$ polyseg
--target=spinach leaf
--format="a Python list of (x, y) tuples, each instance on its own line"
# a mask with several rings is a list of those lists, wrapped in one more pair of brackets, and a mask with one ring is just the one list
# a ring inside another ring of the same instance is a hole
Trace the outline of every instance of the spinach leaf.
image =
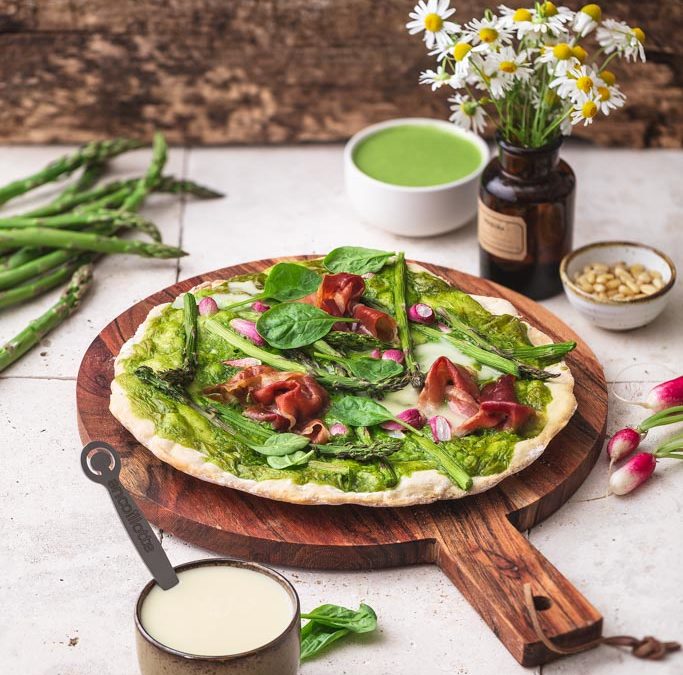
[(356, 274), (364, 274), (370, 272), (376, 272), (380, 271), (389, 258), (394, 254), (390, 252), (360, 247), (345, 246), (337, 248), (330, 252), (324, 259), (324, 265), (330, 271), (335, 273), (342, 272), (346, 272)]
[(252, 449), (260, 454), (270, 457), (282, 457), (300, 451), (311, 443), (308, 438), (294, 433), (275, 433), (266, 440), (263, 445), (250, 445)]
[(357, 612), (337, 605), (325, 604), (313, 610), (309, 613), (301, 615), (302, 619), (309, 619), (308, 623), (301, 629), (301, 661), (316, 655), (331, 644), (351, 633), (363, 633), (375, 631), (377, 627), (377, 616), (373, 609), (365, 604), (361, 604)]
[(330, 409), (330, 415), (341, 422), (348, 425), (357, 427), (368, 426), (372, 426), (395, 418), (391, 412), (379, 403), (369, 398), (348, 395), (334, 401)]
[(313, 620), (320, 624), (333, 628), (344, 628), (356, 633), (362, 633), (371, 632), (375, 630), (377, 626), (377, 617), (375, 611), (367, 605), (362, 602), (358, 610), (352, 610), (338, 605), (328, 604), (324, 604), (308, 613), (302, 614), (301, 618)]
[(325, 336), (336, 322), (354, 322), (353, 318), (333, 317), (322, 310), (311, 305), (300, 303), (283, 303), (273, 307), (260, 316), (257, 323), (257, 329), (259, 333), (271, 346), (282, 349), (293, 349), (309, 345)]
[(273, 469), (284, 469), (299, 466), (304, 466), (316, 451), (313, 449), (308, 452), (304, 452), (303, 450), (299, 450), (293, 453), (282, 456), (267, 456), (267, 462)]
[(379, 359), (368, 357), (359, 356), (346, 359), (341, 361), (354, 376), (375, 383), (400, 374), (403, 372), (403, 366), (399, 363), (395, 361), (387, 359)]
[(331, 629), (326, 626), (310, 621), (301, 630), (301, 653), (300, 658), (302, 661), (316, 655), (332, 643), (344, 637), (351, 632), (347, 629)]
[(298, 299), (315, 292), (322, 280), (321, 276), (314, 271), (298, 264), (283, 262), (275, 265), (268, 274), (261, 297), (275, 299), (282, 302)]

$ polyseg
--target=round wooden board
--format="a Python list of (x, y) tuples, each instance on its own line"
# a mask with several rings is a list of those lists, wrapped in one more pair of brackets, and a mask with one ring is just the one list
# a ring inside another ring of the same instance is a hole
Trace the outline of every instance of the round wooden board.
[(513, 303), (526, 321), (539, 327), (555, 341), (575, 340), (578, 346), (567, 359), (574, 376), (578, 410), (568, 425), (530, 467), (507, 479), (488, 492), (460, 500), (415, 507), (377, 508), (354, 506), (301, 506), (269, 500), (197, 480), (161, 462), (141, 445), (113, 418), (108, 408), (114, 358), (154, 305), (167, 302), (200, 283), (263, 270), (277, 261), (266, 259), (225, 268), (182, 281), (137, 303), (105, 327), (86, 352), (79, 371), (77, 383), (78, 420), (82, 441), (101, 440), (111, 443), (122, 454), (121, 482), (132, 494), (147, 517), (163, 529), (200, 546), (229, 555), (278, 564), (324, 569), (363, 569), (431, 562), (440, 565), (520, 662), (529, 666), (553, 658), (534, 633), (522, 603), (522, 583), (531, 581), (535, 594), (549, 597), (552, 606), (541, 614), (543, 629), (561, 645), (579, 644), (600, 634), (602, 617), (520, 533), (559, 509), (585, 479), (600, 453), (607, 417), (607, 391), (602, 369), (592, 351), (568, 326), (543, 307), (525, 297), (489, 281), (440, 266), (419, 263), (470, 293), (504, 297)]

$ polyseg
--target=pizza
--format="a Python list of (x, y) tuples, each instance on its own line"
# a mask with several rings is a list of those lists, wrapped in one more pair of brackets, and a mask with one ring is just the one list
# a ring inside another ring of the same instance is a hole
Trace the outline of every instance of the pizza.
[(371, 506), (402, 506), (463, 497), (486, 490), (535, 461), (576, 410), (572, 375), (564, 359), (575, 343), (554, 343), (541, 329), (522, 319), (513, 305), (503, 298), (471, 295), (416, 264), (407, 263), (403, 254), (356, 247), (339, 247), (321, 259), (279, 262), (262, 272), (203, 283), (169, 303), (155, 306), (117, 355), (109, 409), (125, 428), (157, 458), (196, 478), (271, 499), (303, 504), (359, 504)]

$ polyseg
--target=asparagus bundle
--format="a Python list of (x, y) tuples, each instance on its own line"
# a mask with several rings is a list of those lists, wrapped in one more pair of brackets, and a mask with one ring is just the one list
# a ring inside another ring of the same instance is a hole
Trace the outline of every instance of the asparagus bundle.
[[(151, 192), (161, 192), (207, 199), (222, 197), (221, 193), (189, 180), (181, 180), (163, 173), (167, 156), (167, 146), (163, 135), (156, 133), (153, 141), (151, 162), (145, 174), (137, 178), (98, 183), (106, 173), (108, 161), (125, 152), (141, 147), (143, 143), (136, 140), (120, 138), (89, 143), (69, 155), (63, 156), (34, 174), (0, 188), (0, 205), (43, 185), (70, 175), (81, 168), (81, 174), (48, 203), (23, 213), (0, 218), (0, 310), (31, 300), (65, 283), (69, 284), (58, 302), (0, 350), (0, 371), (18, 359), (46, 334), (75, 311), (83, 294), (90, 284), (92, 265), (104, 254), (129, 254), (157, 258), (177, 258), (187, 254), (179, 248), (163, 244), (156, 224), (139, 215), (137, 211)], [(152, 242), (120, 237), (126, 231), (138, 231), (148, 236)]]

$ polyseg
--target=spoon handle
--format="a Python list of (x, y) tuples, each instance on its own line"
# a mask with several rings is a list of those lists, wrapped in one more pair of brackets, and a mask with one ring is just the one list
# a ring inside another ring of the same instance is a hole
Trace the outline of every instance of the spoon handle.
[(107, 489), (121, 521), (137, 551), (157, 583), (163, 590), (167, 590), (178, 584), (178, 577), (159, 541), (148, 522), (119, 480), (121, 465), (119, 454), (111, 445), (102, 441), (92, 441), (84, 447), (81, 456), (81, 464), (84, 472), (89, 479), (102, 485)]

